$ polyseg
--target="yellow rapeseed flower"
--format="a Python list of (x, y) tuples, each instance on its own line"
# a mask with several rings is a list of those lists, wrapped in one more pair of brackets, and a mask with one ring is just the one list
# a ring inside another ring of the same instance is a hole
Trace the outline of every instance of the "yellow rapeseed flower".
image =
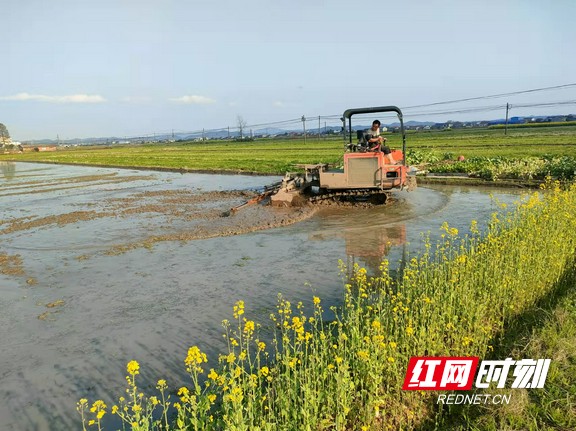
[(234, 318), (238, 318), (242, 315), (244, 314), (244, 301), (240, 300), (241, 301), (237, 301), (233, 308), (233, 314)]
[(90, 410), (90, 412), (94, 413), (98, 411), (105, 410), (107, 406), (106, 405), (102, 400), (96, 400), (93, 404)]
[(250, 321), (250, 320), (245, 322), (244, 330), (244, 334), (245, 333), (248, 335), (252, 334), (255, 330), (255, 325), (254, 321)]
[(296, 332), (298, 333), (303, 331), (304, 330), (303, 325), (303, 320), (299, 317), (296, 316), (292, 318), (292, 329)]
[(188, 389), (186, 387), (182, 387), (178, 390), (177, 395), (181, 397), (180, 398), (183, 403), (187, 403), (190, 399), (189, 397), (190, 393)]
[(197, 346), (193, 346), (189, 348), (187, 356), (185, 360), (185, 364), (189, 366), (191, 365), (200, 364), (207, 362), (207, 357), (205, 353), (201, 352), (199, 348)]
[(218, 374), (214, 369), (210, 369), (210, 373), (208, 374), (208, 378), (212, 379), (210, 380), (216, 381), (219, 375)]
[(138, 362), (134, 360), (131, 361), (127, 363), (127, 371), (130, 375), (134, 376), (138, 374), (139, 374), (139, 369), (140, 367)]
[(188, 388), (184, 387), (182, 387), (178, 390), (177, 395), (180, 396), (185, 395), (189, 395), (189, 391)]

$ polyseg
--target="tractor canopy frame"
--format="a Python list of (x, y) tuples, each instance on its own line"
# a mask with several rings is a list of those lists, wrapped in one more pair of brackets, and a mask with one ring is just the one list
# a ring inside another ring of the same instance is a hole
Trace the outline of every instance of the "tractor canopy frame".
[(377, 107), (355, 108), (344, 111), (341, 121), (343, 122), (343, 130), (346, 134), (347, 129), (345, 124), (348, 123), (348, 134), (349, 144), (352, 144), (352, 125), (351, 116), (359, 114), (377, 113), (388, 112), (394, 112), (396, 113), (400, 123), (400, 130), (402, 138), (402, 152), (404, 156), (402, 163), (405, 167), (406, 163), (406, 136), (404, 127), (402, 110), (395, 106), (380, 106), (382, 107)]

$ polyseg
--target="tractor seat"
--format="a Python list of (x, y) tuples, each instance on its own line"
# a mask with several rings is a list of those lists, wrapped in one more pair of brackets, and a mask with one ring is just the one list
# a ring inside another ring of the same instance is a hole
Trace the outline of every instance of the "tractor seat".
[(366, 151), (369, 145), (368, 141), (372, 136), (371, 134), (366, 132), (362, 130), (358, 130), (357, 132), (358, 146), (361, 151)]

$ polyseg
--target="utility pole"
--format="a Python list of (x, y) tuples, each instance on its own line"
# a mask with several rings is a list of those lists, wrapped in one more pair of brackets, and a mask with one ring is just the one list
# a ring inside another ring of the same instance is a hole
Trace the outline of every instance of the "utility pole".
[(303, 115), (301, 119), (303, 123), (304, 138), (304, 142), (306, 145), (306, 117)]
[(507, 135), (508, 118), (509, 114), (509, 103), (507, 103), (506, 106), (506, 112), (505, 129), (505, 135)]
[(230, 127), (229, 126), (227, 127), (228, 133), (228, 139), (230, 139)]
[(205, 141), (205, 131), (203, 127), (202, 132), (202, 141)]
[(320, 142), (320, 133), (321, 127), (320, 120), (320, 116), (318, 116), (318, 132), (317, 130), (318, 136), (318, 142)]

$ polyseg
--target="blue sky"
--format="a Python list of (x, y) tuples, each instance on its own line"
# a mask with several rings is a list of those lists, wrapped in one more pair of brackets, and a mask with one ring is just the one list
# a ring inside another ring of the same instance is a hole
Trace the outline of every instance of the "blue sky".
[[(576, 83), (575, 28), (576, 2), (572, 0), (427, 1), (311, 0), (186, 0), (49, 0), (2, 0), (0, 34), (0, 119), (16, 140), (118, 136), (132, 136), (236, 126), (239, 114), (250, 125), (296, 118), (338, 115), (348, 108), (387, 105), (404, 107), (444, 101)], [(576, 86), (561, 89), (447, 106), (445, 110), (513, 103), (512, 115), (576, 112), (576, 106), (514, 108), (514, 104), (538, 103), (576, 100)], [(504, 116), (503, 110), (460, 114), (419, 114), (422, 110), (406, 111), (406, 120), (490, 119)]]

